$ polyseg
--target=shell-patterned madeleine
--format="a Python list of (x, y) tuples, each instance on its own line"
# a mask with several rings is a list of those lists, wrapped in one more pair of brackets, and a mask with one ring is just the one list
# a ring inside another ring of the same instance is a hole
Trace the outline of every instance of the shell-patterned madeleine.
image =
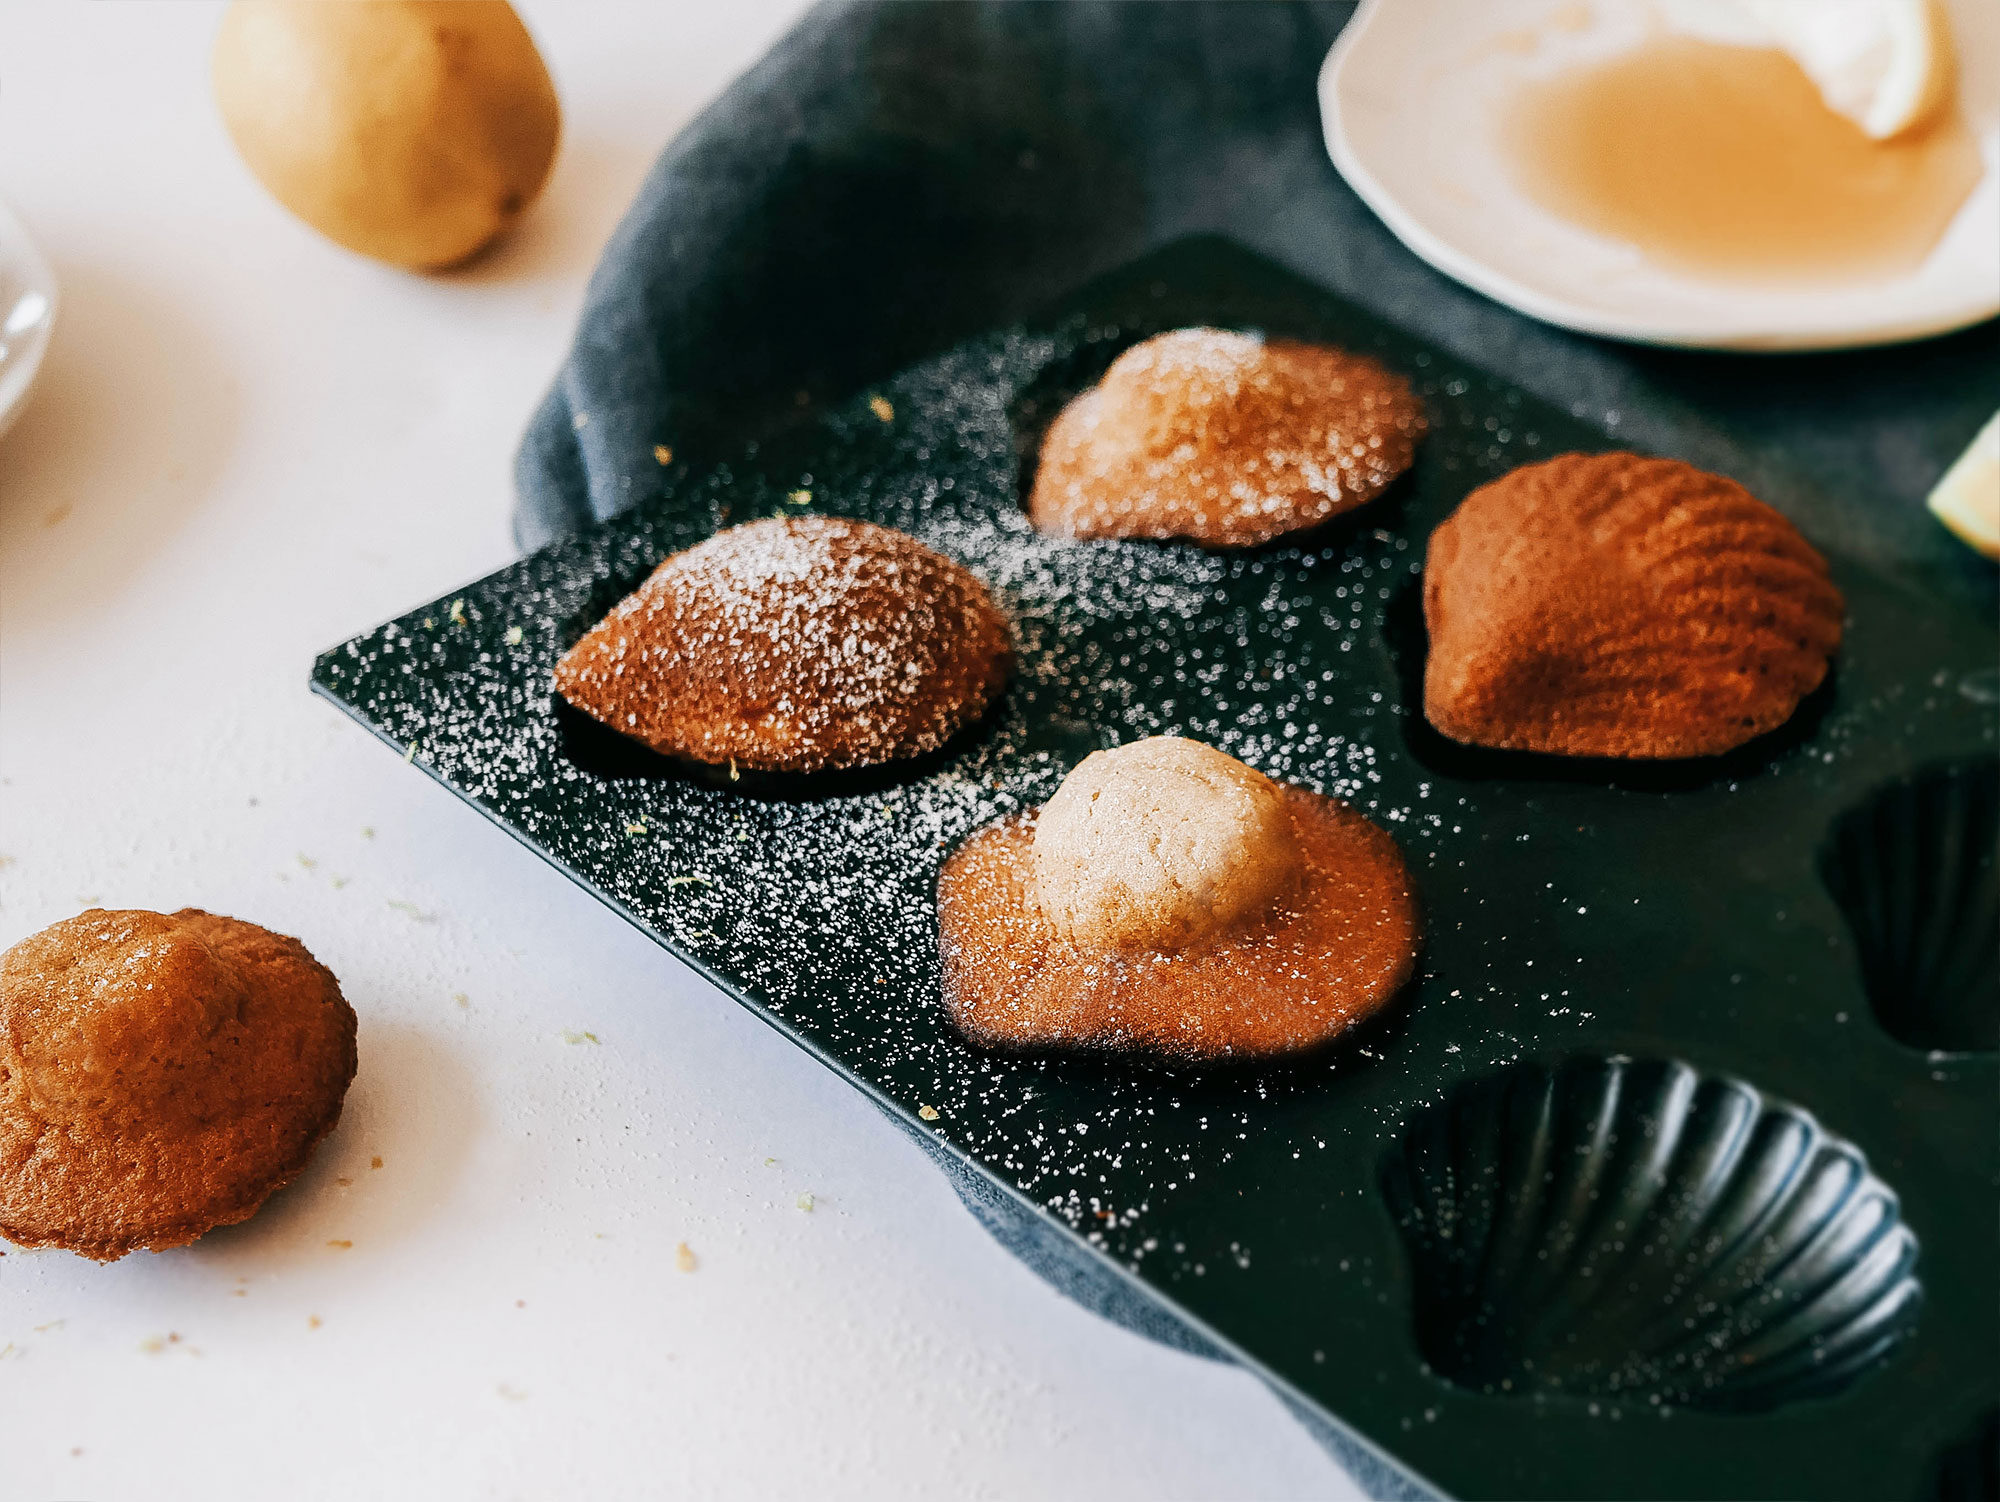
[(1520, 468), (1474, 491), (1430, 538), (1424, 576), (1424, 612), (1430, 642), (1423, 689), (1425, 717), (1444, 735), (1467, 744), (1561, 755), (1639, 759), (1689, 758), (1724, 753), (1783, 725), (1824, 678), (1841, 639), (1844, 603), (1823, 558), (1784, 517), (1734, 481), (1678, 461), (1618, 452), (1565, 455)]

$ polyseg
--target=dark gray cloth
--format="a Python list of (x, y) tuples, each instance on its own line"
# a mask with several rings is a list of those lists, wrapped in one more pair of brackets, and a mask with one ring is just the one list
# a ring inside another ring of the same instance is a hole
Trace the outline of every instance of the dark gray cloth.
[(658, 482), (657, 443), (692, 461), (792, 415), (799, 399), (837, 398), (967, 334), (1026, 316), (1094, 276), (1189, 232), (1220, 232), (1641, 445), (1726, 471), (1811, 523), (1820, 540), (1864, 556), (1897, 560), (1993, 600), (1993, 576), (1922, 513), (1922, 494), (2000, 403), (2000, 340), (1993, 325), (1901, 348), (1818, 355), (1729, 355), (1652, 349), (1575, 336), (1523, 318), (1442, 277), (1402, 248), (1339, 178), (1323, 151), (1314, 80), (1351, 4), (856, 3), (818, 8), (665, 150), (595, 273), (573, 351), (517, 457), (517, 537), (526, 548), (647, 499)]

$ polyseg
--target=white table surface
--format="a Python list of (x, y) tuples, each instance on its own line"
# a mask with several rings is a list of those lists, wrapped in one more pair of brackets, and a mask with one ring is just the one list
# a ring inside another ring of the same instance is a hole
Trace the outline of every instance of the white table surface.
[(832, 1076), (305, 691), (311, 658), (329, 644), (509, 561), (510, 455), (564, 351), (596, 252), (661, 144), (790, 24), (797, 0), (524, 6), (562, 91), (565, 139), (549, 190), (509, 244), (465, 274), (421, 279), (351, 257), (290, 218), (242, 169), (211, 106), (206, 55), (219, 12), (207, 4), (82, 5), (0, 4), (0, 179), (59, 270), (64, 298), (43, 381), (0, 458), (0, 946), (89, 906), (214, 909), (297, 935), (337, 973), (360, 1018), (360, 1071), (340, 1126), (306, 1175), (250, 1222), (178, 1251), (101, 1267), (61, 1252), (0, 1257), (0, 1497), (885, 1496), (1266, 1497), (1354, 1495), (1352, 1486), (1249, 1375), (1153, 1346), (1061, 1301), (987, 1239), (913, 1145)]

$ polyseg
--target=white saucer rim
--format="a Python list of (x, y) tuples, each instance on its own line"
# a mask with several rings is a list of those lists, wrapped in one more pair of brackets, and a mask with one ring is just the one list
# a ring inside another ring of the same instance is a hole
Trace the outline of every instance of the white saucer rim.
[(1866, 348), (1917, 341), (1974, 327), (2000, 315), (2000, 290), (1920, 317), (1839, 326), (1758, 328), (1734, 318), (1708, 327), (1682, 320), (1671, 326), (1642, 316), (1621, 317), (1551, 294), (1496, 269), (1434, 233), (1413, 215), (1353, 148), (1342, 117), (1340, 84), (1343, 71), (1391, 0), (1364, 0), (1329, 52), (1317, 77), (1323, 134), (1331, 160), (1348, 184), (1406, 248), (1446, 275), (1493, 300), (1539, 320), (1588, 335), (1664, 347), (1774, 353)]

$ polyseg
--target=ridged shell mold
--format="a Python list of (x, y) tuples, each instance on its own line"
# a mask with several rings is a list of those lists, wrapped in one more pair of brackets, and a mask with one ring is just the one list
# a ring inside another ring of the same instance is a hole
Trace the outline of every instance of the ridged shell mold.
[(1582, 1058), (1554, 1068), (1529, 1063), (1465, 1085), (1413, 1120), (1383, 1168), (1383, 1187), (1411, 1260), (1417, 1344), (1431, 1368), (1455, 1384), (1483, 1393), (1580, 1397), (1746, 1413), (1833, 1393), (1877, 1366), (1913, 1327), (1922, 1294), (1913, 1272), (1918, 1248), (1891, 1191), (1869, 1171), (1863, 1155), (1803, 1112), (1731, 1079), (1705, 1076), (1677, 1061)]
[(1866, 990), (1877, 1019), (1892, 1036), (1913, 1047), (1952, 1051), (2000, 1049), (2000, 871), (1996, 871), (1996, 846), (2000, 846), (2000, 762), (1982, 761), (1937, 768), (1891, 784), (1838, 818), (1820, 855), (1821, 876), (1847, 918), (1859, 956)]

